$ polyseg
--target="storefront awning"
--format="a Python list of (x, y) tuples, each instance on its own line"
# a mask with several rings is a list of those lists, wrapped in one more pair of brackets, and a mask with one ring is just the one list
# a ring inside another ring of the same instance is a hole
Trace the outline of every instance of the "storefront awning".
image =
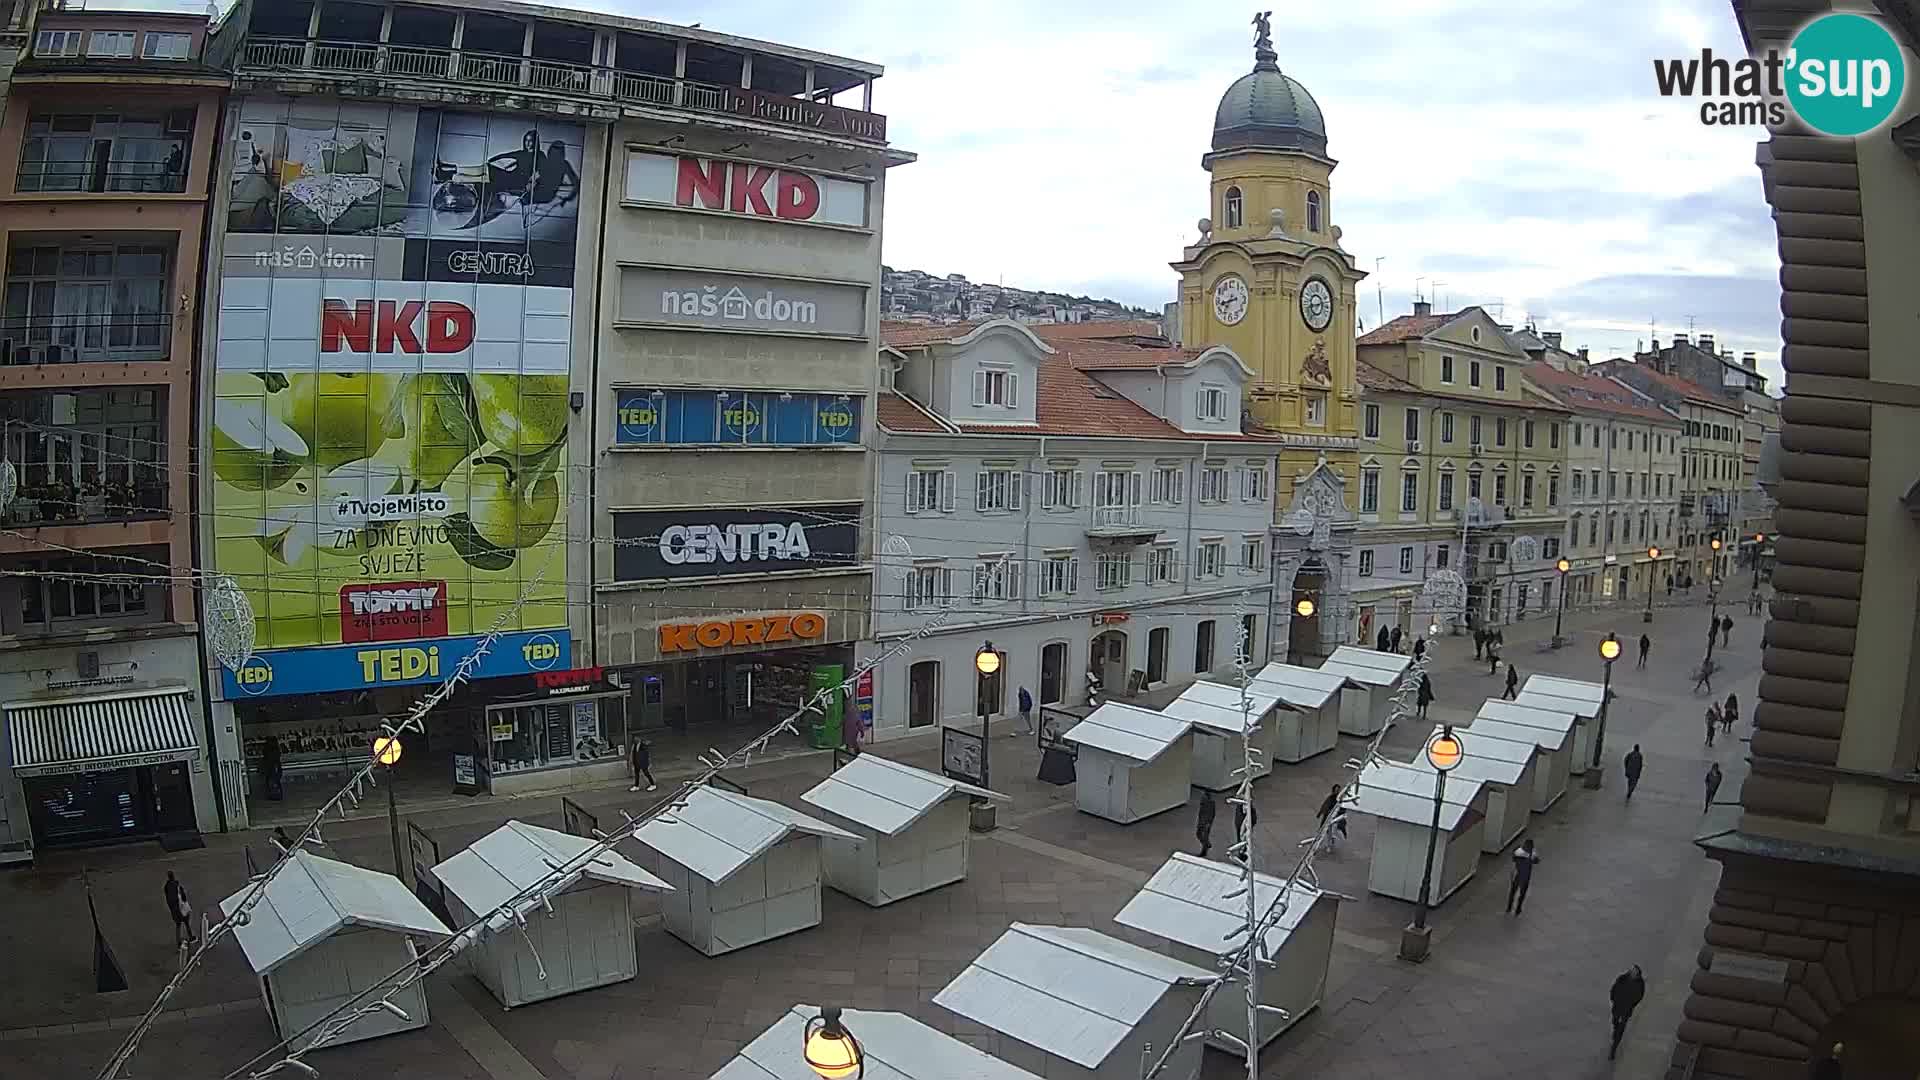
[(41, 701), (13, 702), (4, 706), (11, 739), (13, 770), (21, 776), (69, 774), (160, 763), (189, 757), (201, 749), (199, 729), (190, 706), (191, 691), (183, 686)]

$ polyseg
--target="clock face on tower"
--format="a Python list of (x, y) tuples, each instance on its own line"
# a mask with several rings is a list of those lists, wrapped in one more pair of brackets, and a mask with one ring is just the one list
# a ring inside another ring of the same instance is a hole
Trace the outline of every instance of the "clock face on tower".
[(1300, 307), (1302, 316), (1309, 329), (1317, 333), (1323, 331), (1330, 323), (1333, 312), (1333, 302), (1330, 288), (1324, 279), (1315, 276), (1306, 282), (1300, 292)]
[(1213, 288), (1213, 303), (1216, 316), (1225, 325), (1236, 325), (1244, 319), (1248, 308), (1249, 293), (1245, 282), (1238, 276), (1229, 274), (1219, 279)]

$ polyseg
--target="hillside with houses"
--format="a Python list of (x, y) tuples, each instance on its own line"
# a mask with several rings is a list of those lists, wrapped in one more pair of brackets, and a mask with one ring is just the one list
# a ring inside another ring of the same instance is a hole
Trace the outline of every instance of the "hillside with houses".
[(1136, 319), (1157, 319), (1160, 313), (1136, 308), (1111, 300), (970, 281), (962, 274), (938, 275), (919, 270), (900, 270), (882, 266), (882, 317), (888, 320), (934, 323), (969, 321), (999, 316), (1030, 323), (1068, 323)]

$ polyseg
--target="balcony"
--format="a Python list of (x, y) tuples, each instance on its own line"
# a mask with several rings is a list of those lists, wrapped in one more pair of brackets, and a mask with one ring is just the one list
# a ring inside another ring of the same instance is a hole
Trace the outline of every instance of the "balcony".
[(1134, 544), (1145, 543), (1159, 536), (1162, 530), (1145, 522), (1141, 507), (1134, 505), (1095, 506), (1087, 532), (1089, 539)]
[(194, 108), (119, 113), (46, 109), (31, 114), (20, 150), (15, 191), (23, 193), (93, 194), (180, 194), (185, 192), (195, 114)]
[(158, 387), (127, 386), (55, 391), (13, 392), (0, 397), (0, 454), (18, 470), (16, 497), (0, 511), (0, 520), (11, 526), (73, 525), (141, 520), (167, 516), (169, 508), (165, 390)]

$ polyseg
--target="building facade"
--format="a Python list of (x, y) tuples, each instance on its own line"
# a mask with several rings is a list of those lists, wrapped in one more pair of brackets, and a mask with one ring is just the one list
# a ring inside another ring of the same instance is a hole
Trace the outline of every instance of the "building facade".
[(29, 858), (36, 849), (221, 828), (197, 656), (196, 578), (173, 569), (195, 566), (192, 426), (201, 262), (225, 73), (209, 63), (210, 35), (206, 17), (51, 10), (39, 13), (30, 46), (13, 67), (0, 123), (0, 228), (6, 244), (5, 313), (0, 318), (0, 453), (18, 484), (0, 512), (0, 708), (5, 710), (4, 770), (0, 770), (0, 862)]
[[(634, 730), (716, 720), (797, 699), (798, 661), (743, 684), (732, 673), (780, 638), (845, 647), (865, 629), (864, 551), (839, 532), (862, 508), (866, 476), (855, 442), (869, 386), (886, 119), (867, 110), (878, 67), (688, 27), (506, 3), (292, 3), (238, 4), (226, 18), (239, 37), (214, 206), (218, 225), (203, 333), (213, 353), (199, 387), (205, 416), (202, 557), (245, 588), (258, 620), (254, 655), (235, 671), (208, 657), (228, 821), (244, 822), (330, 793), (382, 723), (407, 714), (422, 686), (462, 679), (407, 746), (400, 771), (464, 791), (514, 793), (618, 775)], [(772, 485), (806, 472), (821, 474), (800, 499)], [(805, 553), (813, 524), (831, 523), (820, 561)]]
[[(1779, 236), (1786, 390), (1780, 409), (1777, 563), (1748, 774), (1732, 806), (1709, 815), (1697, 842), (1722, 868), (1668, 1079), (1720, 1080), (1798, 1077), (1839, 1043), (1847, 1076), (1902, 1076), (1920, 1060), (1920, 815), (1920, 664), (1916, 664), (1916, 595), (1920, 593), (1920, 535), (1915, 532), (1915, 477), (1920, 468), (1920, 378), (1910, 361), (1920, 343), (1910, 301), (1920, 273), (1920, 122), (1911, 99), (1895, 109), (1889, 126), (1850, 139), (1820, 136), (1786, 125), (1760, 142), (1757, 158)], [(1800, 0), (1774, 6), (1735, 4), (1750, 55), (1784, 51), (1795, 33), (1827, 5)], [(1909, 5), (1871, 5), (1896, 36), (1907, 71), (1915, 69), (1920, 26)]]
[[(878, 459), (874, 519), (883, 555), (875, 584), (874, 637), (866, 651), (877, 656), (917, 633), (925, 639), (876, 669), (873, 690), (876, 740), (1012, 713), (1023, 687), (1037, 704), (1087, 702), (1090, 670), (1109, 695), (1176, 684), (1231, 667), (1243, 640), (1256, 663), (1268, 656), (1271, 594), (1270, 542), (1279, 444), (1270, 436), (1241, 434), (1241, 404), (1254, 373), (1229, 349), (1143, 346), (1074, 337), (1003, 320), (962, 327), (892, 326), (885, 335), (876, 437)], [(998, 680), (978, 679), (973, 658), (989, 642), (1004, 660)]]

